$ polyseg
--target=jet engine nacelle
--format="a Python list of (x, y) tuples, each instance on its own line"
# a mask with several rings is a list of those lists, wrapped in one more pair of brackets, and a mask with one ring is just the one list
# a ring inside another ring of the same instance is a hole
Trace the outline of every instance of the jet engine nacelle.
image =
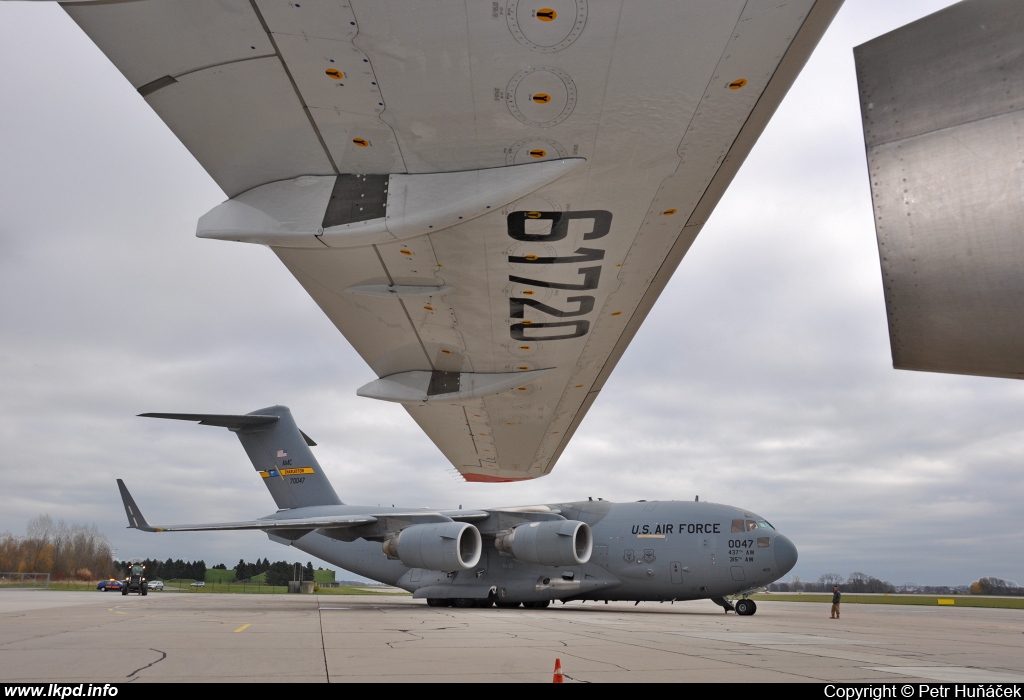
[(478, 529), (471, 524), (452, 522), (419, 524), (406, 527), (384, 542), (383, 549), (388, 558), (400, 560), (407, 567), (443, 571), (467, 570), (476, 566), (480, 559), (482, 551), (482, 540)]
[(593, 547), (593, 538), (590, 526), (581, 521), (561, 520), (524, 523), (517, 526), (511, 530), (500, 534), (495, 539), (495, 545), (498, 550), (521, 561), (549, 566), (570, 566), (588, 563)]

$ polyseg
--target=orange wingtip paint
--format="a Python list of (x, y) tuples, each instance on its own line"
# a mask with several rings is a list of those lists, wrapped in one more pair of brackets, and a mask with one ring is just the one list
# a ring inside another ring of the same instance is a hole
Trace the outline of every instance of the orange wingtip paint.
[(505, 477), (499, 477), (487, 475), (469, 473), (471, 474), (463, 474), (465, 481), (479, 483), (505, 483), (517, 481), (525, 479), (517, 479)]

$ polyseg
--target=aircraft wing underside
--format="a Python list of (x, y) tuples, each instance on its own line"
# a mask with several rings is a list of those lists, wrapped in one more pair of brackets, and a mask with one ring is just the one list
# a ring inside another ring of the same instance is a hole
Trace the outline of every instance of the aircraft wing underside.
[(842, 0), (697, 0), (648, 3), (575, 0), (428, 3), (252, 0), (148, 2), (68, 4), (65, 9), (108, 56), (232, 199), (201, 219), (199, 236), (268, 244), (380, 378), (359, 390), (361, 395), (401, 403), (466, 479), (484, 482), (531, 478), (548, 473), (834, 14)]

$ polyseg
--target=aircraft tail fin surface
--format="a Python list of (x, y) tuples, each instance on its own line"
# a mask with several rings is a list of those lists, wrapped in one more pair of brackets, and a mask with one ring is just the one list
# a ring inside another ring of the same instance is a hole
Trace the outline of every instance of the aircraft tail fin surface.
[(342, 505), (341, 501), (309, 448), (314, 442), (299, 430), (288, 408), (283, 406), (274, 406), (243, 415), (153, 413), (139, 414), (143, 417), (196, 421), (203, 425), (226, 427), (237, 435), (254, 467), (265, 483), (279, 509), (324, 505)]
[(129, 523), (127, 527), (151, 532), (156, 530), (148, 524), (123, 481), (117, 478), (117, 482)]

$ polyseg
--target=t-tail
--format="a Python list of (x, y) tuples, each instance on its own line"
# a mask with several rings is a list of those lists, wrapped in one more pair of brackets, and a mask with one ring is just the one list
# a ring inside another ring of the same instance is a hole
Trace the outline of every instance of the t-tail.
[(279, 509), (289, 509), (306, 506), (343, 505), (309, 448), (316, 444), (298, 428), (288, 407), (274, 406), (243, 415), (152, 413), (139, 414), (143, 417), (196, 421), (203, 425), (224, 427), (236, 433), (255, 469), (262, 478)]

